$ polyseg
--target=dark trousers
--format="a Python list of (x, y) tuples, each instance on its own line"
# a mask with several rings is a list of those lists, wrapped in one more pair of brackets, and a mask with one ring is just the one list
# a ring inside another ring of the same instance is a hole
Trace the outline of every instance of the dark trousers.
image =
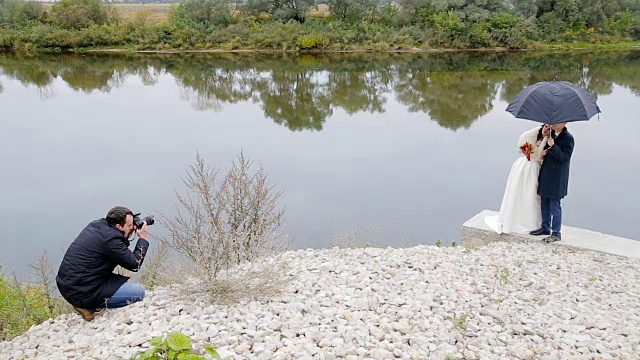
[(547, 231), (551, 230), (553, 235), (560, 236), (562, 217), (561, 200), (552, 198), (541, 197), (542, 223), (542, 228)]

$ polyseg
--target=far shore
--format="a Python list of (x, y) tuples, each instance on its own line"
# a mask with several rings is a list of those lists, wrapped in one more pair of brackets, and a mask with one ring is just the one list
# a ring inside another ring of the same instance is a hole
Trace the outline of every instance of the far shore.
[(598, 51), (621, 50), (631, 50), (640, 49), (640, 42), (635, 42), (631, 43), (597, 44), (545, 44), (538, 48), (516, 49), (510, 49), (502, 47), (490, 48), (470, 48), (466, 49), (444, 48), (436, 48), (422, 49), (418, 48), (406, 49), (377, 50), (371, 49), (329, 50), (324, 49), (310, 50), (296, 50), (292, 49), (280, 50), (258, 49), (169, 49), (147, 50), (139, 50), (132, 48), (89, 48), (54, 50), (49, 49), (35, 50), (31, 52), (38, 53), (137, 53), (162, 54), (201, 54), (224, 53), (253, 54), (342, 54), (357, 53), (364, 54), (423, 53), (427, 54), (432, 53), (481, 53), (504, 52), (541, 52), (574, 51)]

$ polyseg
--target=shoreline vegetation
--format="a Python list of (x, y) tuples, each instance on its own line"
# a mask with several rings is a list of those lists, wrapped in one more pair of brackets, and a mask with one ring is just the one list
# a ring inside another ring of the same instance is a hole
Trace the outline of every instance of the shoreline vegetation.
[(174, 4), (109, 4), (96, 0), (61, 0), (54, 5), (22, 0), (0, 0), (0, 51), (39, 52), (219, 52), (433, 52), (470, 50), (477, 51), (538, 50), (544, 51), (585, 49), (590, 50), (627, 49), (640, 47), (640, 0), (616, 0), (603, 4), (593, 4), (593, 0), (515, 1), (491, 0), (399, 0), (395, 2), (376, 0), (329, 0), (322, 2), (311, 0), (250, 0), (242, 3), (226, 0), (187, 0)]
[(363, 49), (341, 50), (298, 50), (294, 49), (288, 50), (243, 49), (175, 49), (153, 50), (140, 50), (133, 48), (95, 48), (72, 50), (69, 52), (88, 53), (113, 53), (168, 54), (201, 54), (232, 53), (244, 54), (248, 53), (263, 54), (295, 53), (304, 54), (349, 54), (380, 53), (416, 53), (414, 54), (481, 52), (487, 53), (496, 52), (545, 52), (568, 51), (602, 51), (629, 50), (640, 49), (640, 42), (621, 42), (623, 43), (599, 44), (576, 44), (572, 43), (554, 44), (544, 44), (539, 48), (509, 49), (500, 47), (492, 48), (474, 48), (458, 49), (452, 48), (412, 49), (379, 50)]

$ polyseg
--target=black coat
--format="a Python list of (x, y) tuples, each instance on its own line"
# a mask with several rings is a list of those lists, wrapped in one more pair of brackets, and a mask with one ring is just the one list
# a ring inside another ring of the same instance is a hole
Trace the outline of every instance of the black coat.
[(68, 248), (61, 263), (56, 279), (57, 285), (61, 295), (71, 304), (84, 309), (104, 308), (106, 299), (110, 298), (129, 278), (112, 272), (117, 265), (132, 271), (138, 271), (143, 261), (149, 245), (148, 241), (144, 239), (139, 239), (133, 252), (128, 247), (130, 243), (121, 231), (107, 223), (106, 219), (100, 219), (92, 222), (86, 226)]
[(549, 148), (542, 165), (539, 174), (538, 194), (541, 196), (556, 199), (561, 199), (568, 194), (568, 187), (570, 166), (570, 162), (574, 146), (574, 138), (569, 132), (567, 127), (554, 139), (555, 145)]

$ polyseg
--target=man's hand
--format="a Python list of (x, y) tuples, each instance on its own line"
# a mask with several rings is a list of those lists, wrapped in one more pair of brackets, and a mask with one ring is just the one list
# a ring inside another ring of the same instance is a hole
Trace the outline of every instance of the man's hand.
[(146, 221), (144, 221), (143, 224), (142, 228), (138, 229), (137, 230), (137, 234), (139, 238), (147, 240), (148, 234)]
[(555, 143), (553, 138), (551, 137), (549, 137), (548, 142), (549, 147), (552, 147)]
[(548, 151), (548, 149), (542, 151), (540, 161), (543, 161)]

